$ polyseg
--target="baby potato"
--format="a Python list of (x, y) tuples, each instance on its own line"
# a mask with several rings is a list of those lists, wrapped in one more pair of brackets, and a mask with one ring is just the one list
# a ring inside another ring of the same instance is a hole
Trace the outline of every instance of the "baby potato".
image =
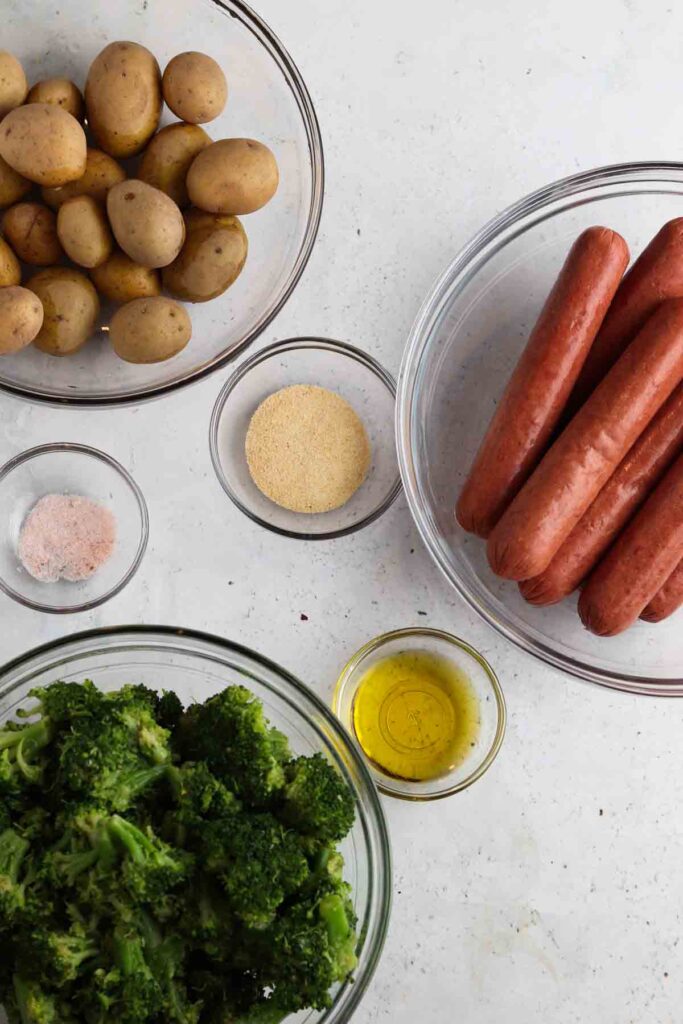
[(85, 275), (78, 271), (64, 267), (54, 267), (40, 272), (30, 279), (27, 286), (41, 301), (44, 312), (43, 325), (34, 340), (34, 345), (42, 351), (55, 356), (66, 356), (77, 352), (91, 338), (99, 313), (99, 300), (95, 288)]
[(157, 296), (161, 293), (160, 277), (157, 271), (137, 264), (121, 251), (115, 251), (103, 264), (91, 270), (90, 276), (98, 291), (104, 298), (114, 302), (125, 303), (137, 298)]
[(28, 90), (28, 83), (21, 64), (10, 52), (2, 50), (0, 54), (0, 120), (4, 117), (8, 112), (24, 103)]
[(225, 107), (228, 90), (224, 73), (215, 60), (202, 52), (190, 51), (175, 56), (169, 63), (164, 72), (162, 82), (163, 97), (169, 107), (181, 120), (195, 124), (207, 123), (217, 117)]
[(220, 295), (234, 282), (242, 270), (247, 256), (248, 242), (243, 227), (237, 218), (227, 215), (217, 215), (191, 209), (186, 216), (186, 239), (182, 249), (175, 261), (163, 270), (162, 276), (164, 287), (175, 297), (192, 302), (205, 302)]
[(0, 288), (4, 288), (10, 286), (19, 285), (21, 281), (21, 268), (16, 256), (10, 247), (4, 239), (0, 238)]
[(254, 212), (266, 204), (276, 192), (279, 181), (278, 167), (274, 156), (268, 147), (257, 141), (248, 139), (228, 139), (215, 142), (199, 153), (190, 167), (186, 180), (188, 192), (191, 202), (202, 209), (213, 213), (244, 214)]
[(86, 140), (83, 128), (74, 117), (60, 107), (45, 103), (31, 103), (10, 111), (0, 123), (0, 154), (13, 169), (31, 181), (47, 186), (58, 186), (77, 179), (84, 174), (86, 163)]
[(106, 216), (101, 206), (90, 196), (82, 195), (74, 197), (61, 205), (57, 215), (57, 234), (64, 250), (69, 258), (80, 266), (91, 268), (101, 265), (111, 254), (113, 247), (113, 239)]
[(84, 102), (80, 91), (73, 82), (65, 78), (53, 78), (40, 81), (31, 87), (26, 98), (26, 103), (44, 103), (51, 104), (61, 107), (79, 121), (83, 119), (83, 110)]
[(116, 158), (125, 158), (139, 153), (157, 129), (162, 107), (160, 68), (152, 53), (143, 46), (131, 41), (117, 41), (106, 46), (90, 65), (85, 88), (85, 100), (89, 126), (101, 149)]
[(56, 218), (54, 212), (47, 207), (37, 202), (23, 202), (10, 207), (4, 214), (2, 225), (3, 232), (19, 259), (30, 265), (50, 266), (59, 262), (63, 255), (56, 228)]
[(114, 235), (120, 247), (134, 261), (148, 267), (156, 268), (168, 265), (178, 254), (184, 241), (185, 229), (182, 215), (176, 204), (163, 192), (137, 179), (130, 179), (113, 186), (107, 196), (107, 212)]
[(32, 183), (15, 171), (0, 156), (0, 209), (8, 206), (22, 199), (32, 189)]
[(35, 338), (40, 330), (43, 320), (43, 309), (41, 303), (34, 293), (25, 288), (14, 286), (0, 288), (0, 355), (10, 354), (16, 352), (30, 344)]
[(133, 363), (155, 363), (169, 359), (178, 354), (187, 344), (192, 334), (191, 321), (185, 309), (171, 299), (160, 296), (133, 300), (116, 311), (110, 323), (109, 337), (114, 350), (121, 359)]
[(190, 166), (196, 155), (210, 144), (211, 140), (204, 130), (197, 125), (178, 122), (163, 128), (151, 139), (143, 156), (138, 171), (139, 179), (164, 192), (182, 209), (189, 204), (189, 200), (185, 180)]
[(126, 178), (125, 171), (112, 157), (100, 150), (88, 148), (86, 155), (86, 166), (83, 175), (78, 179), (60, 187), (42, 189), (42, 197), (47, 204), (54, 209), (58, 209), (60, 205), (69, 199), (79, 195), (88, 195), (102, 203), (106, 202), (107, 193), (112, 186)]

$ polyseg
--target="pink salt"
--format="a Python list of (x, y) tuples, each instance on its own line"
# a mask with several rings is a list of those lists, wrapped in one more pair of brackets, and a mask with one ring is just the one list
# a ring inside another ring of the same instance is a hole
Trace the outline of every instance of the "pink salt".
[(21, 528), (18, 545), (18, 555), (25, 569), (36, 579), (42, 582), (55, 582), (61, 579), (73, 582), (87, 580), (111, 556), (116, 538), (116, 520), (109, 509), (85, 497), (59, 494), (48, 494), (39, 499), (27, 516)]

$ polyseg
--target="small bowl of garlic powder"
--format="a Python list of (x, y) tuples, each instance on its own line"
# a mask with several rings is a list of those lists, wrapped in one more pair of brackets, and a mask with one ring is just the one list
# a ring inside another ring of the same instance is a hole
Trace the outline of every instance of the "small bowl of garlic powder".
[(33, 609), (54, 613), (72, 613), (96, 607), (120, 591), (134, 575), (144, 555), (148, 538), (148, 515), (145, 500), (137, 484), (118, 462), (105, 453), (83, 444), (55, 443), (32, 448), (14, 457), (0, 469), (0, 520), (5, 528), (0, 540), (0, 589), (8, 596)]
[(371, 356), (350, 345), (332, 340), (306, 337), (279, 342), (257, 353), (240, 365), (224, 386), (214, 408), (210, 430), (211, 459), (222, 487), (239, 509), (257, 523), (277, 533), (300, 539), (329, 539), (349, 534), (373, 522), (389, 507), (401, 489), (394, 433), (395, 381)]

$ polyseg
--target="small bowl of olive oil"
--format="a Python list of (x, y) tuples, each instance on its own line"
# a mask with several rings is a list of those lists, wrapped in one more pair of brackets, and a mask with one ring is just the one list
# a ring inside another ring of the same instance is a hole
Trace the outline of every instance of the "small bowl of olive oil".
[(462, 639), (439, 630), (415, 627), (389, 632), (369, 642), (351, 658), (340, 675), (334, 695), (334, 711), (355, 738), (368, 759), (379, 789), (391, 796), (415, 800), (435, 800), (463, 790), (481, 777), (492, 764), (502, 744), (506, 722), (505, 700), (498, 678), (486, 659)]

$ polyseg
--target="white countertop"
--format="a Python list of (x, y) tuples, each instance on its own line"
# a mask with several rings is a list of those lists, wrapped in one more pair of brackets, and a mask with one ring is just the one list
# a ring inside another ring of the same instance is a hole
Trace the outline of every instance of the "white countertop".
[[(276, 659), (328, 698), (343, 661), (368, 638), (387, 629), (418, 622), (457, 632), (482, 650), (499, 671), (511, 714), (506, 742), (494, 769), (469, 792), (428, 807), (385, 801), (395, 856), (395, 899), (390, 933), (380, 967), (355, 1020), (360, 1024), (498, 1024), (661, 1023), (680, 1021), (683, 986), (681, 896), (683, 889), (683, 703), (632, 698), (589, 687), (536, 664), (497, 637), (451, 592), (423, 550), (402, 497), (381, 521), (351, 538), (306, 546), (273, 536), (248, 521), (229, 503), (213, 475), (207, 445), (208, 418), (225, 372), (189, 390), (138, 409), (90, 414), (35, 408), (0, 396), (0, 459), (48, 440), (84, 440), (108, 451), (131, 469), (149, 499), (151, 544), (140, 574), (124, 592), (98, 611), (64, 618), (42, 616), (0, 599), (0, 662), (44, 640), (94, 625), (134, 622), (181, 624), (225, 634)], [(630, 159), (680, 159), (683, 153), (680, 110), (683, 9), (671, 0), (482, 0), (427, 0), (419, 5), (383, 0), (258, 0), (259, 11), (280, 35), (308, 81), (326, 146), (327, 192), (321, 232), (312, 260), (293, 298), (258, 344), (306, 332), (349, 340), (368, 349), (396, 373), (415, 311), (442, 266), (484, 221), (526, 192), (579, 169)]]

